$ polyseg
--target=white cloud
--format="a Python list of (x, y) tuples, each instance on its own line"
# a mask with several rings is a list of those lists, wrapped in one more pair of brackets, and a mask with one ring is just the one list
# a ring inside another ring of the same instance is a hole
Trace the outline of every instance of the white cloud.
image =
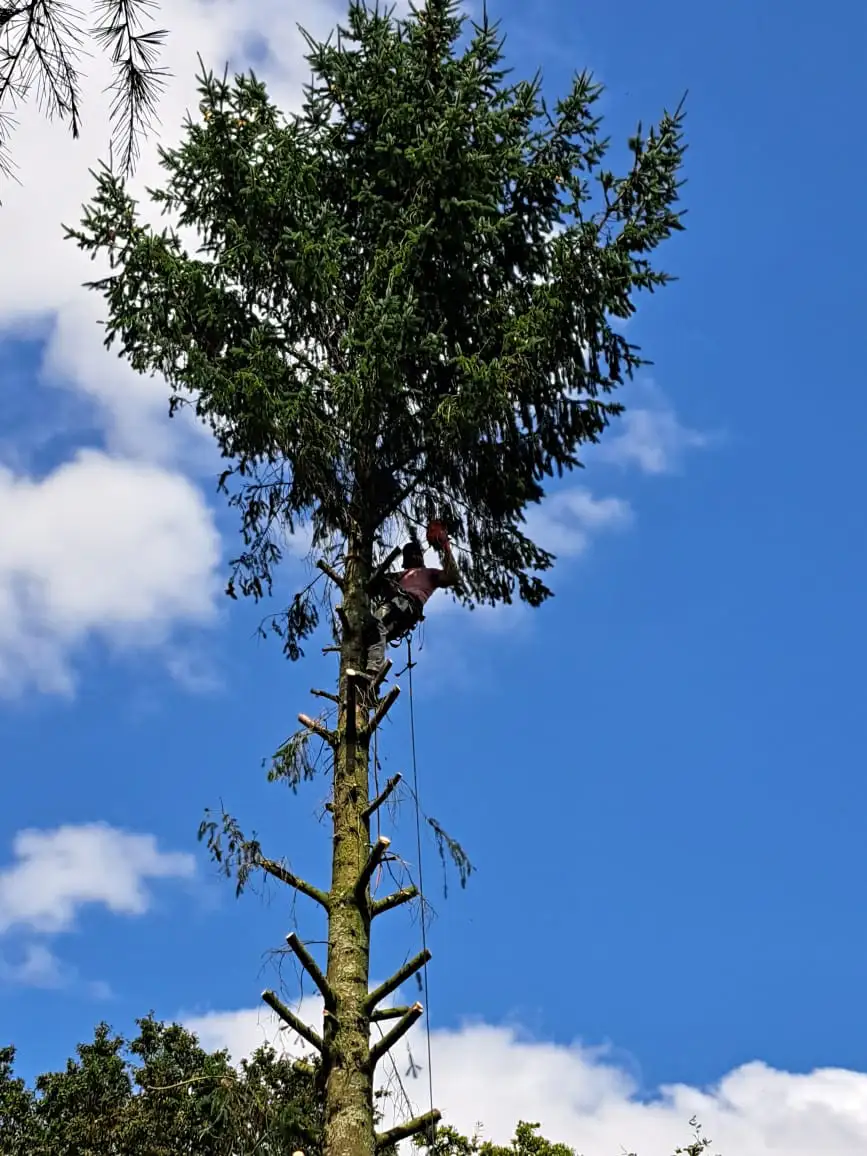
[(684, 452), (691, 449), (705, 448), (709, 443), (709, 437), (682, 424), (673, 409), (663, 406), (627, 409), (593, 453), (597, 458), (624, 466), (635, 466), (646, 474), (657, 475), (672, 472), (677, 468)]
[(65, 986), (66, 976), (59, 960), (47, 946), (41, 943), (27, 943), (19, 954), (10, 960), (7, 955), (0, 957), (0, 982), (12, 985), (49, 989), (55, 989)]
[(632, 510), (627, 502), (615, 497), (597, 498), (586, 488), (577, 487), (558, 491), (546, 498), (541, 505), (529, 508), (527, 519), (527, 533), (537, 544), (560, 557), (576, 557), (585, 551), (592, 536), (603, 531), (625, 527), (632, 521)]
[[(3, 181), (0, 214), (0, 267), (16, 270), (0, 284), (0, 331), (29, 329), (37, 319), (54, 320), (45, 355), (46, 379), (90, 397), (102, 415), (112, 451), (160, 459), (190, 451), (189, 441), (170, 431), (165, 419), (167, 391), (164, 381), (139, 376), (102, 347), (103, 331), (95, 322), (106, 313), (101, 296), (80, 286), (106, 271), (99, 260), (93, 263), (63, 236), (62, 224), (74, 225), (80, 220), (82, 204), (90, 201), (96, 185), (90, 171), (108, 157), (110, 93), (105, 91), (112, 77), (105, 55), (98, 51), (88, 62), (82, 95), (85, 118), (81, 139), (73, 141), (65, 124), (47, 119), (31, 99), (17, 113), (18, 126), (10, 142), (20, 184)], [(283, 109), (298, 106), (309, 70), (304, 60), (305, 45), (296, 24), (299, 19), (315, 34), (327, 32), (344, 13), (344, 5), (318, 2), (299, 12), (276, 0), (242, 3), (237, 0), (172, 0), (168, 38), (161, 61), (172, 73), (158, 107), (159, 127), (143, 145), (141, 161), (130, 187), (146, 220), (161, 226), (165, 223), (144, 191), (164, 181), (157, 157), (157, 142), (169, 148), (180, 139), (185, 112), (197, 109), (197, 54), (218, 74), (229, 59), (233, 67), (244, 68), (256, 57), (256, 73), (268, 82), (271, 95)]]
[(82, 907), (99, 904), (116, 914), (136, 916), (146, 914), (154, 900), (147, 883), (159, 879), (189, 879), (195, 872), (195, 862), (190, 854), (160, 851), (153, 835), (126, 832), (99, 822), (45, 830), (29, 829), (18, 832), (13, 841), (14, 862), (0, 873), (0, 934), (14, 929), (47, 935), (70, 931)]
[(119, 460), (88, 450), (43, 479), (20, 477), (0, 467), (0, 691), (10, 692), (32, 683), (42, 690), (69, 693), (73, 683), (68, 659), (76, 647), (93, 634), (124, 648), (164, 645), (177, 623), (207, 623), (215, 613), (221, 545), (209, 511), (199, 492), (183, 477), (146, 464)]
[[(695, 1114), (714, 1146), (708, 1151), (728, 1156), (860, 1156), (867, 1148), (867, 1074), (839, 1069), (818, 1069), (805, 1075), (776, 1070), (758, 1061), (730, 1071), (714, 1087), (702, 1088), (681, 1084), (662, 1087), (653, 1101), (639, 1100), (633, 1077), (606, 1058), (604, 1050), (534, 1041), (512, 1028), (475, 1024), (453, 1031), (436, 1031), (431, 1034), (435, 1100), (447, 1123), (470, 1135), (480, 1121), (484, 1137), (503, 1144), (509, 1140), (519, 1119), (540, 1123), (542, 1134), (588, 1156), (635, 1150), (640, 1156), (669, 1156), (690, 1139), (689, 1119)], [(286, 1043), (269, 1013), (253, 1009), (205, 1015), (184, 1020), (208, 1049), (227, 1047), (236, 1061), (264, 1042)], [(426, 1077), (418, 1082), (403, 1080), (416, 1109), (425, 1109)], [(414, 1057), (425, 1062), (420, 1026), (408, 1036)], [(313, 1001), (304, 1001), (299, 1013), (315, 1023), (322, 1013)], [(397, 1060), (402, 1061), (406, 1051), (400, 1046)]]

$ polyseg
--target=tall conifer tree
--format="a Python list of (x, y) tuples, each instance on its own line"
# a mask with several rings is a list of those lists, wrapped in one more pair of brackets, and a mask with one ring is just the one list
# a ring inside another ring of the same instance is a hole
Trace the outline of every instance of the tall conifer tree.
[[(404, 19), (353, 1), (346, 25), (324, 44), (308, 39), (312, 78), (301, 113), (283, 117), (255, 76), (201, 77), (200, 117), (189, 120), (181, 147), (161, 152), (166, 183), (150, 194), (171, 221), (163, 232), (141, 224), (123, 178), (105, 168), (75, 238), (83, 249), (110, 257), (111, 271), (91, 284), (108, 302), (107, 337), (140, 373), (161, 373), (171, 389), (171, 408), (190, 404), (211, 429), (227, 464), (221, 485), (240, 515), (245, 548), (235, 562), (228, 592), (261, 598), (270, 588), (286, 533), (308, 524), (319, 561), (342, 598), (332, 622), (340, 661), (333, 722), (301, 716), (304, 731), (280, 754), (287, 774), (303, 772), (306, 736), (321, 736), (332, 754), (333, 870), (328, 890), (311, 885), (270, 859), (228, 819), (204, 827), (213, 850), (232, 859), (242, 879), (254, 866), (278, 877), (325, 909), (329, 948), (324, 972), (294, 933), (288, 942), (325, 997), (322, 1031), (303, 1025), (269, 992), (271, 1006), (322, 1053), (325, 1094), (325, 1156), (368, 1156), (400, 1137), (427, 1129), (438, 1113), (426, 1113), (396, 1133), (374, 1134), (374, 1069), (387, 1047), (370, 1042), (371, 1021), (383, 1016), (382, 1000), (426, 962), (420, 955), (377, 991), (368, 990), (371, 921), (417, 895), (411, 885), (383, 898), (372, 895), (369, 882), (389, 843), (371, 836), (370, 756), (374, 733), (398, 694), (378, 684), (373, 703), (352, 672), (364, 669), (377, 563), (402, 533), (424, 526), (431, 516), (445, 520), (457, 545), (461, 599), (468, 605), (522, 600), (536, 607), (552, 593), (543, 578), (555, 559), (522, 531), (527, 507), (542, 500), (549, 479), (579, 466), (581, 445), (595, 442), (621, 408), (611, 394), (641, 363), (640, 352), (617, 331), (640, 290), (653, 290), (671, 279), (651, 260), (658, 245), (682, 226), (677, 206), (683, 151), (681, 108), (630, 139), (631, 163), (622, 177), (609, 170), (596, 109), (602, 88), (583, 72), (552, 108), (543, 99), (540, 79), (514, 80), (503, 65), (502, 38), (486, 17), (468, 30), (454, 0), (431, 0)], [(298, 594), (280, 624), (288, 655), (295, 659), (319, 620), (312, 591)], [(393, 1045), (422, 1012), (418, 1004), (399, 1012), (383, 1043)], [(192, 253), (181, 237), (199, 236)]]

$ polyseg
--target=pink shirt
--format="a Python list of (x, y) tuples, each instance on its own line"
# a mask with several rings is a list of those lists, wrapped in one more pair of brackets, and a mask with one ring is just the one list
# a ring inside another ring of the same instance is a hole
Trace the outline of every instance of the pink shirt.
[(422, 604), (426, 603), (434, 591), (439, 588), (441, 571), (436, 568), (420, 567), (404, 571), (398, 580), (400, 586), (408, 593), (419, 599)]

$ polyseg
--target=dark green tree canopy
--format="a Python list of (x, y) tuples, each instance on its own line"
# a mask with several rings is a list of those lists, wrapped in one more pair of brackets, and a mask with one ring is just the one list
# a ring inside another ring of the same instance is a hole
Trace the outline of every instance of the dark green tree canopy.
[[(284, 532), (310, 521), (316, 546), (349, 541), (373, 545), (434, 515), (445, 518), (459, 548), (463, 597), (468, 603), (524, 600), (536, 606), (551, 593), (541, 577), (554, 558), (522, 532), (525, 510), (543, 497), (547, 479), (579, 466), (580, 445), (596, 441), (620, 407), (610, 396), (641, 362), (638, 349), (616, 331), (616, 321), (633, 313), (635, 294), (670, 280), (651, 260), (656, 246), (681, 226), (677, 203), (683, 150), (681, 108), (629, 142), (633, 163), (623, 177), (608, 171), (596, 108), (602, 88), (583, 72), (551, 110), (543, 99), (540, 80), (512, 80), (503, 63), (502, 38), (485, 17), (463, 41), (464, 23), (453, 0), (432, 0), (403, 20), (353, 1), (345, 28), (323, 45), (308, 39), (312, 77), (300, 115), (283, 117), (255, 76), (200, 79), (201, 119), (189, 120), (183, 145), (160, 153), (166, 184), (150, 194), (172, 223), (160, 232), (142, 224), (122, 178), (104, 168), (80, 228), (69, 232), (84, 250), (110, 256), (112, 272), (92, 284), (108, 301), (107, 337), (139, 372), (164, 374), (174, 407), (189, 403), (212, 428), (228, 466), (222, 481), (241, 513), (246, 545), (230, 587), (258, 597), (269, 584)], [(312, 622), (301, 612), (289, 624), (290, 637), (303, 637)]]
[(276, 1156), (299, 1149), (312, 1156), (321, 1152), (322, 1105), (312, 1064), (277, 1057), (269, 1047), (262, 1047), (236, 1070), (225, 1051), (206, 1052), (191, 1033), (178, 1024), (163, 1024), (150, 1016), (138, 1021), (138, 1035), (128, 1041), (100, 1023), (91, 1043), (79, 1045), (63, 1071), (41, 1074), (30, 1088), (13, 1074), (14, 1048), (0, 1049), (0, 1151), (5, 1156), (121, 1156), (177, 1156), (186, 1152), (198, 1156)]

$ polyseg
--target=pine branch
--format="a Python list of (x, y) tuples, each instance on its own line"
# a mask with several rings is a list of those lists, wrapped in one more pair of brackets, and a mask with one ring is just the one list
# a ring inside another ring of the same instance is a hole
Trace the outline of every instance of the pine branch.
[(383, 790), (368, 806), (363, 813), (363, 818), (368, 819), (385, 803), (402, 779), (402, 775), (398, 773), (391, 777), (387, 782)]
[(371, 691), (378, 692), (379, 688), (387, 676), (393, 665), (392, 660), (387, 658), (378, 671), (371, 685)]
[(418, 890), (414, 885), (407, 888), (402, 889), (382, 898), (372, 900), (370, 904), (370, 917), (374, 918), (416, 898), (418, 894)]
[(330, 898), (328, 894), (289, 871), (278, 862), (262, 857), (259, 861), (259, 866), (270, 875), (320, 904), (326, 911), (330, 909)]
[[(87, 35), (108, 54), (115, 74), (109, 89), (113, 95), (110, 107), (113, 147), (119, 155), (121, 173), (130, 175), (139, 156), (141, 138), (156, 122), (156, 108), (169, 72), (156, 64), (167, 33), (165, 29), (143, 28), (144, 12), (156, 6), (152, 0), (96, 0), (97, 23), (86, 31), (81, 13), (64, 0), (8, 0), (0, 6), (0, 25), (5, 39), (0, 54), (0, 107), (25, 98), (36, 85), (38, 103), (48, 116), (68, 122), (74, 140), (80, 136), (81, 125), (79, 61)], [(0, 169), (9, 172), (11, 166), (0, 138)], [(4, 110), (0, 115), (0, 124), (9, 122)]]
[(401, 692), (399, 686), (393, 686), (379, 702), (369, 722), (363, 729), (363, 733), (367, 736), (371, 735), (376, 731), (399, 696)]
[(370, 1016), (371, 1022), (377, 1022), (392, 1019), (399, 1019), (411, 1009), (407, 1006), (397, 1006), (374, 1010)]
[(332, 747), (336, 747), (338, 740), (336, 732), (330, 730), (317, 721), (303, 713), (299, 713), (297, 717), (299, 722), (310, 731), (320, 737)]
[(372, 1013), (376, 1006), (380, 1002), (398, 988), (408, 979), (431, 959), (431, 953), (429, 949), (425, 949), (406, 963), (378, 987), (369, 993), (364, 1005), (368, 1014)]
[(344, 585), (342, 577), (323, 559), (319, 559), (316, 563), (317, 567), (336, 585), (339, 590), (343, 591)]
[(385, 1055), (406, 1033), (418, 1020), (422, 1015), (424, 1010), (422, 1004), (418, 1002), (408, 1009), (396, 1025), (370, 1048), (370, 1064), (373, 1068)]
[(320, 689), (311, 688), (310, 693), (314, 696), (326, 699), (338, 705), (340, 704), (339, 696), (335, 695), (330, 692)]
[(291, 932), (286, 938), (287, 943), (311, 978), (323, 997), (326, 1010), (333, 1014), (336, 1006), (335, 996), (325, 976), (313, 958), (295, 932)]
[(309, 1043), (321, 1053), (324, 1049), (323, 1041), (316, 1031), (307, 1025), (278, 998), (275, 993), (269, 990), (264, 990), (261, 996), (264, 1002), (284, 1021), (285, 1025)]
[(434, 1109), (414, 1118), (383, 1133), (376, 1134), (375, 1140), (376, 1150), (381, 1151), (428, 1129), (433, 1130), (441, 1118), (441, 1111)]
[(388, 837), (381, 835), (373, 846), (356, 883), (355, 890), (356, 895), (361, 898), (366, 892), (374, 871), (381, 861), (389, 846), (391, 841)]

